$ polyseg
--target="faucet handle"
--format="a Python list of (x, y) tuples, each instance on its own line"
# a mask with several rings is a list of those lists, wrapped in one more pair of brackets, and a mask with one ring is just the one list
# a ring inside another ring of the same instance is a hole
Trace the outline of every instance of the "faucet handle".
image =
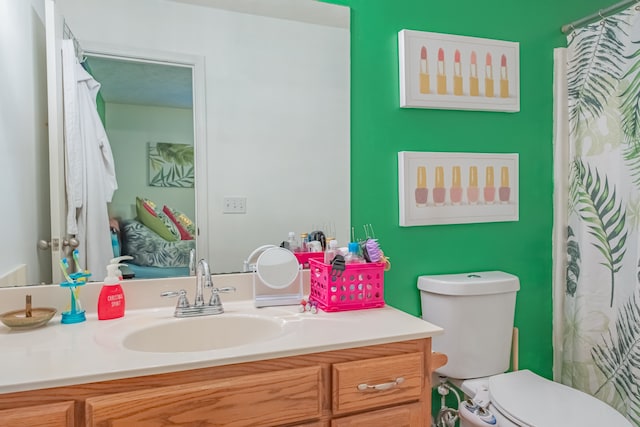
[(212, 292), (217, 293), (224, 293), (235, 292), (237, 288), (233, 287), (223, 287), (221, 288), (213, 288)]
[(177, 308), (188, 308), (190, 305), (187, 298), (187, 294), (186, 290), (182, 289), (178, 291), (170, 291), (164, 292), (160, 294), (162, 297), (178, 297), (178, 301), (176, 307)]
[(214, 287), (212, 289), (212, 293), (211, 298), (209, 304), (211, 306), (220, 307), (222, 310), (222, 303), (219, 294), (222, 293), (227, 293), (232, 291), (236, 291), (236, 287), (224, 287), (220, 288)]

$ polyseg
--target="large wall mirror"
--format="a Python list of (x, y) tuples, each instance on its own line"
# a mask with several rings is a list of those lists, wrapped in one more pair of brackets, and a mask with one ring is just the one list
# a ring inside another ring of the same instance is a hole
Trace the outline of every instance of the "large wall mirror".
[[(197, 257), (207, 258), (214, 273), (241, 272), (245, 258), (258, 246), (283, 242), (290, 230), (299, 233), (322, 229), (334, 232), (339, 242), (346, 243), (349, 237), (350, 91), (350, 57), (349, 8), (311, 0), (264, 0), (260, 1), (224, 0), (55, 0), (56, 7), (79, 42), (96, 79), (103, 84), (105, 126), (112, 145), (119, 187), (110, 208), (110, 215), (125, 222), (137, 220), (136, 197), (153, 201), (161, 209), (165, 206), (195, 220)], [(195, 151), (194, 186), (150, 186), (149, 160), (158, 143), (170, 143), (176, 150), (190, 144)], [(245, 213), (228, 213), (228, 200), (243, 199)], [(190, 91), (193, 99), (183, 96)]]

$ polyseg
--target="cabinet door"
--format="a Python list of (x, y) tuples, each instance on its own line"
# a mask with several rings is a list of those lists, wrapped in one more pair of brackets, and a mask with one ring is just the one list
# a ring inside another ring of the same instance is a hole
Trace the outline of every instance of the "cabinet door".
[(329, 427), (329, 421), (314, 421), (314, 422), (299, 424), (297, 424), (293, 427)]
[(419, 352), (385, 357), (333, 364), (333, 394), (332, 405), (334, 414), (340, 414), (418, 400), (422, 397), (424, 374), (424, 354)]
[(86, 409), (87, 426), (101, 426), (118, 427), (141, 426), (148, 427), (174, 425), (242, 427), (247, 426), (275, 426), (320, 418), (322, 407), (322, 379), (320, 366), (307, 367), (181, 385), (107, 395), (86, 399)]
[(33, 406), (4, 410), (0, 411), (0, 427), (74, 427), (74, 401), (64, 402), (52, 404)]
[(343, 418), (332, 420), (331, 427), (369, 427), (373, 426), (382, 427), (421, 427), (429, 424), (427, 422), (423, 416), (420, 402), (381, 410), (350, 416)]

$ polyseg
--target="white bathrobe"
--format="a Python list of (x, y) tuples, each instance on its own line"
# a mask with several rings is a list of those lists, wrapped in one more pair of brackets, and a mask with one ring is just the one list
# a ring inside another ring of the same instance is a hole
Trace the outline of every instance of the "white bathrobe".
[(109, 142), (97, 110), (96, 97), (101, 85), (77, 62), (72, 40), (63, 40), (63, 77), (65, 132), (65, 169), (68, 211), (67, 216), (67, 234), (75, 234), (80, 243), (79, 251), (82, 268), (87, 269), (93, 274), (91, 280), (101, 280), (106, 271), (105, 267), (113, 257), (107, 203), (111, 202), (113, 194), (117, 187), (114, 162)]

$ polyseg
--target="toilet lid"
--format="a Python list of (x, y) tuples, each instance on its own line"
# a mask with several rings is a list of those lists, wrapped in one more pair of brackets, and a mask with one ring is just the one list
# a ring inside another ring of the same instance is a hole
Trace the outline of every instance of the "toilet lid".
[(514, 421), (525, 426), (546, 427), (567, 427), (571, 426), (616, 427), (620, 426), (629, 427), (633, 426), (621, 414), (605, 403), (583, 392), (546, 379), (535, 374), (528, 370), (523, 370), (494, 376), (489, 378), (489, 388), (491, 401), (498, 410)]

